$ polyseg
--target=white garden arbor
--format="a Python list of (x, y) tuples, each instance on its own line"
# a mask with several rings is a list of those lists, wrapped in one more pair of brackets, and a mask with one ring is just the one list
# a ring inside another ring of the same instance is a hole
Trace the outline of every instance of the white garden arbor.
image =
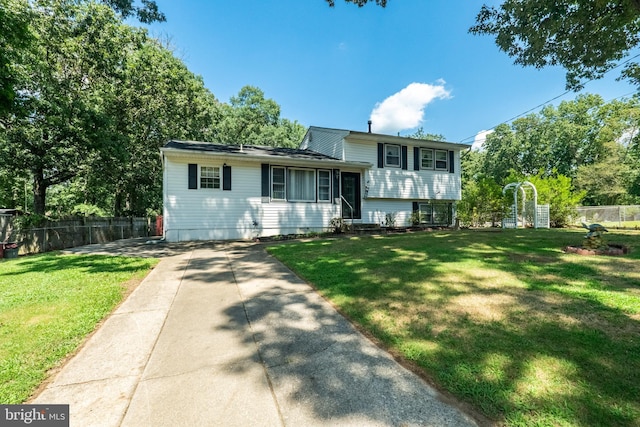
[[(537, 205), (537, 191), (535, 186), (531, 183), (526, 181), (507, 184), (503, 188), (503, 196), (511, 189), (513, 192), (513, 204), (507, 214), (503, 219), (502, 224), (502, 228), (514, 228), (531, 226), (534, 228), (550, 228), (549, 213), (549, 205)], [(527, 189), (530, 189), (533, 195), (532, 200), (527, 201)], [(517, 202), (521, 193), (521, 205)]]

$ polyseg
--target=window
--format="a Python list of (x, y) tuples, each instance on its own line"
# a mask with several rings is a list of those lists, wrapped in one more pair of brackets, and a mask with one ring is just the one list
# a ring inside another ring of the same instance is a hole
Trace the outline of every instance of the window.
[(288, 186), (287, 195), (287, 199), (293, 201), (315, 201), (315, 170), (307, 169), (288, 169), (288, 178), (287, 182)]
[(450, 224), (449, 214), (450, 210), (450, 203), (433, 203), (433, 224)]
[(272, 167), (272, 199), (285, 200), (285, 191), (286, 187), (285, 180), (285, 168), (281, 167)]
[(433, 169), (434, 167), (434, 153), (433, 149), (429, 149), (423, 148), (421, 150), (421, 164), (420, 168), (423, 169)]
[(401, 149), (399, 145), (385, 144), (385, 166), (400, 167), (401, 163)]
[(219, 189), (220, 187), (220, 168), (218, 167), (201, 166), (200, 175), (200, 188)]
[(435, 150), (435, 169), (438, 170), (448, 170), (448, 151), (446, 150)]
[(448, 202), (434, 202), (432, 203), (419, 203), (420, 221), (421, 223), (441, 225), (448, 225), (452, 223), (452, 203)]
[(330, 201), (331, 195), (331, 171), (325, 170), (318, 170), (318, 201)]
[(431, 224), (433, 222), (432, 219), (432, 208), (431, 204), (420, 204), (419, 206), (420, 218), (420, 222), (423, 223)]

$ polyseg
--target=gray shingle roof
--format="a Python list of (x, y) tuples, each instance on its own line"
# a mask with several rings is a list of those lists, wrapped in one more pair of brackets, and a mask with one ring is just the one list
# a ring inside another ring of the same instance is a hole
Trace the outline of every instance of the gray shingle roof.
[(252, 156), (263, 156), (284, 157), (293, 159), (310, 160), (340, 160), (335, 158), (309, 150), (291, 148), (260, 146), (245, 145), (241, 146), (204, 142), (171, 140), (163, 147), (170, 149), (190, 150), (226, 154), (230, 154)]

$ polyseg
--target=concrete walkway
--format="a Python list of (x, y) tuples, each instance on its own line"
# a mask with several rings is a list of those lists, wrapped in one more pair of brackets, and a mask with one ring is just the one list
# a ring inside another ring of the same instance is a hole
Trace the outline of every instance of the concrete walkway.
[(257, 245), (246, 243), (217, 243), (174, 245), (144, 245), (140, 240), (87, 248), (75, 251), (118, 253), (139, 244), (138, 255), (164, 255), (161, 262), (31, 403), (70, 404), (71, 427), (122, 426), (463, 426), (476, 425), (471, 418), (441, 400), (437, 392), (365, 338), (306, 284)]

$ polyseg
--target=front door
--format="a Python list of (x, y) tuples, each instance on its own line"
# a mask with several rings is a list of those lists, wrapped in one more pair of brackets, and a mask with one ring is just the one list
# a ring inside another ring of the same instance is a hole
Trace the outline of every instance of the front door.
[(348, 204), (342, 199), (342, 217), (345, 219), (361, 219), (361, 194), (360, 173), (345, 172), (341, 172), (341, 194), (348, 203)]

